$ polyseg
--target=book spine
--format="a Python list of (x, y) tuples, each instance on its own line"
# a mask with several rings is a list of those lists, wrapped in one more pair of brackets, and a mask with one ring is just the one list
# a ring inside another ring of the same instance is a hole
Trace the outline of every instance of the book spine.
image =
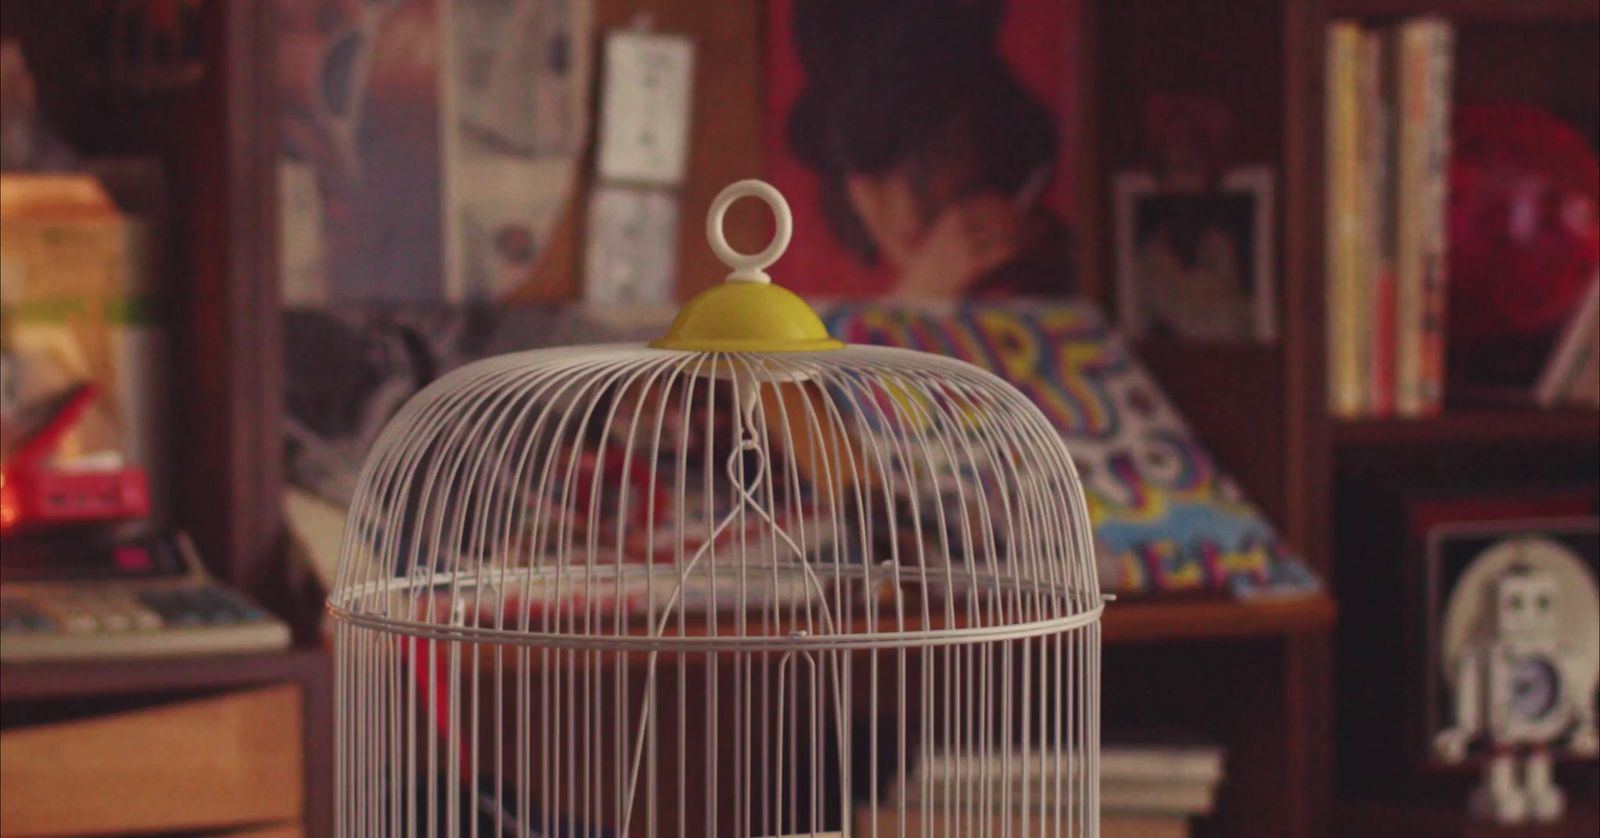
[(1100, 802), (1102, 808), (1120, 811), (1199, 815), (1209, 814), (1214, 807), (1215, 790), (1205, 785), (1122, 783), (1101, 783)]
[(1373, 317), (1375, 341), (1374, 354), (1374, 415), (1388, 417), (1396, 414), (1397, 349), (1398, 329), (1397, 317), (1398, 297), (1397, 287), (1398, 283), (1393, 261), (1385, 263), (1376, 283)]
[(1424, 205), (1422, 296), (1417, 403), (1422, 414), (1436, 414), (1442, 408), (1444, 396), (1447, 312), (1448, 226), (1447, 222), (1455, 41), (1452, 25), (1441, 19), (1429, 19), (1426, 23), (1429, 47), (1426, 151)]
[(1398, 176), (1398, 152), (1400, 140), (1398, 44), (1395, 30), (1391, 29), (1373, 35), (1380, 63), (1378, 95), (1383, 122), (1381, 138), (1382, 146), (1377, 162), (1381, 184), (1375, 234), (1379, 256), (1378, 274), (1374, 278), (1373, 355), (1374, 414), (1384, 416), (1395, 415), (1397, 350), (1398, 262), (1398, 209), (1395, 186)]
[(1600, 275), (1591, 282), (1581, 303), (1569, 319), (1543, 369), (1534, 389), (1534, 401), (1542, 407), (1551, 407), (1564, 401), (1584, 402), (1594, 382), (1586, 380), (1592, 373), (1585, 365), (1591, 365), (1600, 343)]
[(1368, 415), (1385, 415), (1393, 413), (1393, 276), (1388, 239), (1390, 198), (1389, 181), (1390, 116), (1387, 112), (1384, 64), (1384, 39), (1379, 32), (1363, 31), (1360, 49), (1360, 97), (1361, 151), (1359, 170), (1361, 187), (1361, 262), (1360, 266), (1363, 382)]
[(1327, 148), (1326, 167), (1328, 229), (1325, 266), (1326, 279), (1330, 412), (1339, 417), (1354, 417), (1365, 413), (1366, 401), (1360, 350), (1363, 314), (1360, 303), (1359, 270), (1360, 207), (1359, 198), (1359, 100), (1358, 85), (1361, 30), (1355, 23), (1342, 21), (1331, 24), (1328, 30), (1326, 112)]
[(1424, 301), (1425, 241), (1427, 225), (1426, 194), (1429, 116), (1429, 67), (1432, 50), (1425, 20), (1400, 23), (1396, 47), (1396, 70), (1398, 74), (1397, 118), (1399, 123), (1395, 176), (1393, 186), (1396, 209), (1396, 299), (1395, 376), (1396, 412), (1403, 416), (1420, 416), (1424, 411), (1421, 396)]
[(1574, 364), (1573, 372), (1568, 383), (1563, 389), (1562, 401), (1575, 406), (1582, 406), (1591, 409), (1600, 409), (1600, 339), (1597, 338), (1593, 319), (1591, 320), (1590, 340), (1584, 344)]

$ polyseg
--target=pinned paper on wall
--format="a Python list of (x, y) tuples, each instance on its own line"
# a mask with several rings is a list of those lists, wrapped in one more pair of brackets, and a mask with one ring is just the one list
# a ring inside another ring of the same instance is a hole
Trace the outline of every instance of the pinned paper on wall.
[(690, 40), (682, 36), (636, 31), (611, 33), (605, 44), (605, 74), (602, 101), (597, 175), (605, 181), (641, 183), (662, 186), (679, 186), (685, 177), (695, 50)]
[(638, 29), (610, 33), (606, 41), (595, 187), (590, 196), (583, 298), (602, 305), (649, 305), (670, 302), (675, 288), (680, 187), (686, 175), (690, 104), (693, 80), (694, 46), (687, 37)]
[(584, 297), (589, 302), (610, 305), (664, 304), (673, 300), (679, 210), (677, 197), (668, 191), (601, 185), (591, 194), (585, 274)]
[(282, 139), (278, 162), (282, 299), (290, 305), (325, 305), (342, 302), (471, 301), (507, 299), (526, 287), (576, 188), (589, 127), (591, 0), (400, 0), (354, 4), (328, 0), (284, 0), (277, 15)]

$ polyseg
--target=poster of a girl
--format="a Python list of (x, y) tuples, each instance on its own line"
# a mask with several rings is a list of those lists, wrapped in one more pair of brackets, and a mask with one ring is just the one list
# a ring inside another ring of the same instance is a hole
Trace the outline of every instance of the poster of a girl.
[(785, 150), (815, 178), (815, 202), (830, 236), (857, 264), (856, 278), (818, 277), (814, 286), (796, 289), (824, 295), (948, 298), (971, 296), (1063, 294), (1073, 290), (1070, 238), (1065, 224), (1042, 198), (1064, 168), (1054, 114), (1017, 76), (1001, 51), (999, 32), (1008, 10), (999, 0), (874, 0), (793, 0), (788, 30), (803, 80), (782, 125)]

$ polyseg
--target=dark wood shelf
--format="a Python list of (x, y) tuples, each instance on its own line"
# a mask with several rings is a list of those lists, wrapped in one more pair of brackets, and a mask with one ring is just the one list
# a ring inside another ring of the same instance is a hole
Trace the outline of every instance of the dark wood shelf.
[(1552, 824), (1529, 824), (1516, 827), (1501, 827), (1467, 817), (1465, 801), (1452, 805), (1352, 799), (1341, 801), (1337, 835), (1452, 835), (1464, 838), (1503, 838), (1510, 835), (1519, 838), (1576, 838), (1596, 835), (1600, 830), (1600, 817), (1596, 813), (1595, 800), (1569, 795), (1566, 817)]
[(1128, 598), (1107, 604), (1103, 619), (1103, 639), (1108, 644), (1165, 642), (1274, 636), (1325, 632), (1331, 630), (1336, 620), (1337, 608), (1331, 597), (1321, 594), (1281, 599), (1249, 602), (1232, 600), (1156, 601)]
[(1345, 420), (1334, 423), (1335, 444), (1342, 447), (1561, 445), (1579, 447), (1600, 447), (1600, 411), (1508, 409), (1479, 409), (1451, 411), (1435, 417), (1408, 419), (1393, 418)]
[(1600, 0), (1330, 0), (1329, 15), (1336, 17), (1396, 17), (1429, 14), (1439, 14), (1459, 20), (1478, 20), (1485, 21), (1600, 20)]
[(331, 671), (331, 655), (323, 649), (306, 648), (270, 653), (167, 658), (8, 664), (0, 668), (0, 702), (23, 701), (144, 693), (165, 693), (202, 690), (218, 690), (283, 681), (296, 681), (317, 689), (324, 689)]

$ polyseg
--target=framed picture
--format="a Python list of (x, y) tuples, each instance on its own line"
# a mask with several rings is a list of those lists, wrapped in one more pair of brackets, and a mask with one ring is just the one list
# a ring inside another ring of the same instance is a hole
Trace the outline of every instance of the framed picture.
[(1154, 334), (1197, 340), (1272, 340), (1277, 336), (1272, 276), (1273, 177), (1269, 168), (1253, 167), (1229, 171), (1213, 185), (1194, 178), (1160, 179), (1151, 174), (1135, 172), (1116, 175), (1113, 185), (1114, 198), (1118, 303), (1122, 328), (1131, 338)]
[[(1512, 575), (1536, 575), (1546, 580), (1555, 594), (1549, 605), (1555, 641), (1563, 653), (1572, 657), (1562, 674), (1581, 682), (1591, 693), (1600, 663), (1600, 604), (1600, 518), (1588, 516), (1436, 523), (1425, 534), (1424, 596), (1421, 668), (1422, 703), (1419, 735), (1414, 743), (1427, 765), (1441, 765), (1430, 746), (1440, 732), (1456, 724), (1453, 682), (1455, 661), (1496, 641), (1497, 633), (1496, 597), (1503, 580)], [(1539, 678), (1537, 672), (1518, 673), (1510, 687), (1510, 713), (1551, 704), (1562, 699), (1560, 679)]]

